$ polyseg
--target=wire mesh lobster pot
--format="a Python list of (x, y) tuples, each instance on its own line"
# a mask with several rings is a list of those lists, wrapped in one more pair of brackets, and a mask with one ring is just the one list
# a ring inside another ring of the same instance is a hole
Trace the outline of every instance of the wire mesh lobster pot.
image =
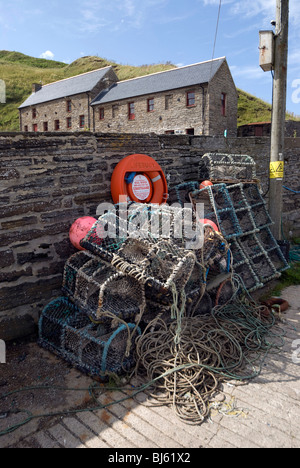
[[(65, 297), (61, 297), (48, 304), (42, 313), (39, 322), (39, 345), (48, 350), (54, 353), (77, 368), (81, 371), (93, 377), (104, 378), (111, 373), (122, 375), (134, 367), (135, 363), (134, 352), (134, 339), (141, 331), (133, 324), (121, 325), (114, 330), (93, 324), (83, 312), (69, 300)], [(132, 335), (129, 347), (129, 330)]]
[(247, 260), (242, 263), (240, 263), (233, 267), (234, 273), (237, 274), (242, 281), (245, 288), (248, 292), (253, 292), (263, 287), (263, 284), (252, 266), (248, 260)]
[(199, 180), (210, 180), (215, 182), (220, 181), (222, 182), (227, 181), (251, 181), (256, 179), (256, 165), (253, 159), (247, 155), (226, 154), (220, 153), (207, 153), (202, 158), (199, 164), (198, 171), (198, 176)]
[(179, 203), (181, 207), (190, 202), (189, 194), (194, 191), (199, 189), (199, 182), (192, 181), (176, 185), (174, 188), (170, 189), (170, 196), (169, 201), (170, 203), (175, 202), (175, 201)]
[(252, 234), (241, 237), (237, 239), (237, 242), (240, 246), (246, 256), (252, 267), (256, 275), (263, 284), (271, 280), (279, 277), (278, 272), (276, 267), (273, 263), (269, 255), (261, 243), (259, 239), (259, 233), (257, 234)]
[(144, 287), (137, 280), (131, 277), (125, 276), (122, 272), (118, 272), (109, 264), (89, 252), (83, 251), (75, 254), (66, 262), (64, 270), (63, 287), (62, 285), (63, 292), (71, 298), (75, 303), (79, 307), (93, 320), (103, 322), (112, 320), (112, 316), (127, 321), (135, 321), (137, 315), (143, 312), (145, 305)]
[(269, 228), (265, 227), (257, 233), (257, 237), (260, 243), (266, 251), (276, 270), (280, 272), (286, 271), (290, 267), (278, 243), (275, 239)]
[(269, 256), (266, 252), (261, 254), (250, 258), (251, 265), (256, 274), (262, 283), (264, 284), (272, 280), (280, 277), (280, 273), (276, 269)]
[(195, 191), (190, 194), (190, 197), (195, 210), (198, 203), (204, 205), (204, 217), (214, 222), (220, 228), (223, 235), (226, 239), (230, 239), (240, 235), (243, 233), (240, 226), (236, 213), (231, 201), (227, 188), (225, 184), (215, 184), (217, 185), (205, 187), (204, 189)]
[(262, 255), (263, 255), (265, 251), (263, 247), (259, 241), (258, 236), (255, 234), (250, 234), (241, 237), (237, 239), (237, 243), (239, 244), (240, 248), (244, 253), (248, 259), (249, 259), (255, 256)]
[(265, 227), (272, 226), (273, 222), (268, 212), (265, 201), (262, 196), (260, 192), (258, 184), (254, 183), (250, 184), (244, 183), (246, 184), (242, 184), (242, 188), (241, 190), (243, 198), (247, 203), (251, 210), (251, 214), (257, 230), (263, 229)]
[(259, 203), (256, 205), (252, 205), (251, 208), (251, 213), (257, 230), (260, 230), (273, 224), (273, 221), (270, 216), (266, 207), (266, 205), (263, 201), (263, 203)]
[[(244, 184), (240, 183), (240, 184), (227, 185), (227, 190), (228, 192), (237, 217), (242, 234), (247, 234), (255, 232), (258, 230), (252, 215), (251, 208), (246, 197), (245, 197), (243, 188)], [(247, 184), (250, 185), (255, 185), (253, 184)]]
[[(134, 204), (125, 218), (120, 219), (120, 213), (113, 213), (105, 215), (98, 220), (82, 242), (82, 246), (107, 261), (118, 271), (129, 277), (136, 279), (140, 284), (145, 286), (146, 296), (154, 300), (163, 300), (165, 304), (173, 301), (173, 286), (178, 290), (183, 290), (191, 274), (196, 260), (195, 254), (185, 248), (185, 241), (183, 231), (177, 227), (182, 224), (183, 209), (174, 209), (170, 207), (161, 207), (150, 205)], [(114, 232), (118, 235), (114, 238), (106, 237), (102, 242), (99, 238), (98, 232), (103, 232), (104, 222), (109, 232)], [(191, 222), (193, 224), (192, 210), (190, 208)]]
[(244, 252), (243, 248), (237, 240), (237, 239), (230, 241), (230, 250), (232, 258), (232, 262), (233, 268), (237, 266), (246, 262), (247, 261), (247, 257)]

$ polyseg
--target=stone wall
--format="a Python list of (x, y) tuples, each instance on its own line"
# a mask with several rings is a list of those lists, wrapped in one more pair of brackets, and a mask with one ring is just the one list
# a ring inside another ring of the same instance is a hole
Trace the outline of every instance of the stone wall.
[[(202, 155), (208, 152), (217, 152), (249, 154), (257, 161), (257, 172), (266, 191), (268, 183), (269, 139), (259, 138), (192, 137), (185, 135), (95, 134), (84, 132), (70, 134), (66, 133), (43, 134), (23, 133), (0, 134), (0, 339), (9, 339), (29, 333), (36, 325), (39, 315), (46, 304), (61, 293), (62, 276), (65, 261), (75, 250), (70, 243), (68, 233), (71, 225), (79, 217), (86, 215), (95, 216), (97, 207), (103, 201), (111, 202), (110, 179), (116, 164), (125, 156), (135, 153), (143, 153), (153, 157), (164, 169), (170, 188), (184, 181), (197, 180), (198, 164)], [(300, 139), (286, 139), (286, 154), (287, 166), (285, 185), (299, 191), (300, 155)], [(300, 206), (299, 196), (284, 191), (284, 226), (286, 231), (300, 232), (299, 210)]]

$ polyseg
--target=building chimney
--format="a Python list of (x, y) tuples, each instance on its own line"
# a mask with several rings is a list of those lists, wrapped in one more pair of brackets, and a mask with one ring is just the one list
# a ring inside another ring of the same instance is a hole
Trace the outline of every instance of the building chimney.
[(42, 89), (42, 85), (41, 84), (33, 83), (32, 86), (32, 92), (35, 93)]

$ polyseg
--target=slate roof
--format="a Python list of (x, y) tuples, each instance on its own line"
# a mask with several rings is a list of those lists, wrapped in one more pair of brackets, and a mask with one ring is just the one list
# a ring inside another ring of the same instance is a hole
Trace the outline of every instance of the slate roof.
[(151, 94), (207, 83), (211, 80), (226, 59), (224, 56), (223, 58), (216, 59), (166, 71), (124, 81), (113, 84), (110, 88), (103, 91), (92, 101), (92, 105), (102, 104), (115, 101)]
[(113, 67), (109, 66), (104, 68), (89, 72), (73, 77), (45, 85), (41, 89), (35, 93), (32, 93), (29, 97), (19, 108), (19, 109), (62, 98), (90, 91), (98, 84), (98, 82), (104, 78), (106, 73)]

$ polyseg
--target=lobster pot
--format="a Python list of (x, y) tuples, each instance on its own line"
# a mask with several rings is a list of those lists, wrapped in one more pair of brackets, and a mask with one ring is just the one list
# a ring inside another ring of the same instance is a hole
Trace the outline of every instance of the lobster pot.
[(244, 263), (247, 261), (247, 257), (245, 253), (243, 248), (237, 240), (233, 240), (230, 244), (230, 250), (232, 258), (232, 264), (233, 268), (234, 268), (239, 265)]
[(199, 180), (211, 180), (212, 182), (239, 181), (253, 181), (256, 177), (256, 165), (253, 159), (247, 155), (226, 154), (218, 153), (207, 153), (202, 158), (199, 164), (198, 171), (198, 176)]
[(234, 273), (239, 276), (243, 283), (244, 288), (249, 292), (253, 292), (263, 287), (263, 283), (262, 282), (256, 273), (254, 269), (248, 260), (247, 260), (243, 263), (239, 263), (238, 265), (234, 266)]
[[(240, 184), (227, 185), (227, 190), (229, 194), (233, 207), (234, 207), (239, 224), (242, 234), (248, 234), (254, 232), (258, 232), (252, 214), (250, 206), (246, 197), (243, 190), (244, 184)], [(251, 186), (255, 184), (247, 184)]]
[(167, 241), (162, 239), (158, 241), (142, 239), (127, 239), (124, 243), (122, 247), (114, 257), (113, 264), (117, 270), (120, 270), (130, 277), (137, 279), (139, 283), (145, 286), (146, 297), (150, 298), (154, 301), (162, 301), (163, 305), (172, 304), (174, 299), (173, 295), (174, 291), (182, 291), (190, 277), (194, 267), (196, 259), (194, 253), (180, 248), (171, 240)]
[(199, 182), (195, 182), (191, 181), (193, 182), (180, 183), (182, 184), (177, 185), (172, 189), (169, 190), (170, 194), (169, 203), (175, 202), (179, 203), (182, 208), (185, 204), (189, 204), (190, 202), (190, 193), (194, 191), (199, 189)]
[(261, 244), (260, 243), (258, 238), (256, 234), (250, 234), (245, 236), (244, 236), (237, 239), (237, 243), (239, 244), (240, 248), (244, 253), (248, 259), (250, 259), (254, 257), (254, 256), (263, 255), (265, 251)]
[(77, 274), (80, 269), (93, 258), (93, 255), (86, 251), (80, 251), (69, 258), (65, 264), (64, 270), (63, 281), (63, 290), (66, 295), (73, 297), (75, 293), (76, 288), (76, 284)]
[[(129, 277), (136, 279), (139, 283), (145, 286), (147, 296), (159, 300), (161, 294), (165, 294), (164, 300), (167, 296), (173, 300), (172, 295), (174, 285), (177, 290), (183, 290), (194, 267), (196, 259), (194, 253), (186, 249), (185, 229), (194, 235), (190, 228), (196, 227), (196, 219), (191, 209), (186, 210), (179, 208), (142, 204), (132, 204), (127, 212), (122, 212), (121, 207), (118, 208), (118, 212), (107, 213), (98, 220), (82, 242), (82, 246), (107, 261), (118, 271)], [(107, 236), (102, 242), (96, 236), (103, 228), (105, 220)], [(116, 233), (116, 237), (109, 238), (112, 233)]]
[(264, 284), (274, 279), (280, 278), (280, 274), (276, 269), (270, 258), (266, 252), (256, 256), (250, 258), (251, 265), (256, 274), (262, 283)]
[(217, 185), (205, 187), (204, 189), (195, 191), (190, 194), (190, 197), (195, 210), (198, 203), (204, 205), (204, 218), (213, 221), (220, 229), (223, 235), (226, 239), (230, 239), (240, 235), (243, 233), (240, 227), (239, 222), (237, 217), (225, 184), (217, 184)]
[(244, 184), (240, 183), (238, 184), (230, 184), (226, 185), (227, 190), (230, 197), (231, 202), (234, 209), (237, 210), (247, 208), (249, 208), (249, 204), (244, 194), (243, 188)]
[(251, 206), (259, 204), (264, 204), (265, 202), (260, 191), (259, 187), (257, 183), (250, 183), (252, 184), (246, 183), (242, 183), (244, 184), (241, 184), (243, 196), (244, 200), (245, 199), (249, 206)]
[[(137, 315), (143, 312), (145, 305), (144, 288), (136, 279), (126, 276), (122, 273), (117, 271), (108, 264), (102, 260), (88, 252), (82, 251), (74, 255), (66, 262), (64, 270), (63, 290), (75, 303), (79, 307), (92, 319), (96, 321), (107, 321), (112, 319), (112, 316), (127, 321), (134, 321)], [(69, 277), (72, 277), (72, 283), (70, 283)], [(83, 261), (85, 257), (87, 261)]]
[(235, 211), (238, 221), (240, 229), (243, 235), (257, 232), (258, 230), (252, 215), (252, 212), (250, 208), (240, 208)]
[[(83, 312), (66, 298), (62, 297), (50, 303), (43, 311), (39, 321), (39, 345), (54, 353), (88, 375), (95, 377), (103, 377), (111, 373), (121, 375), (133, 368), (135, 364), (134, 355), (134, 338), (138, 335), (139, 331), (134, 324), (121, 325), (114, 330), (93, 324)], [(128, 350), (128, 345), (129, 331), (130, 332), (131, 346)]]
[(251, 206), (251, 213), (257, 230), (260, 230), (273, 224), (273, 222), (270, 216), (266, 207), (265, 203), (259, 203)]
[(263, 247), (269, 256), (269, 257), (277, 271), (281, 272), (285, 271), (290, 267), (279, 245), (272, 234), (269, 228), (267, 227), (262, 229), (257, 233), (257, 237), (260, 243)]

